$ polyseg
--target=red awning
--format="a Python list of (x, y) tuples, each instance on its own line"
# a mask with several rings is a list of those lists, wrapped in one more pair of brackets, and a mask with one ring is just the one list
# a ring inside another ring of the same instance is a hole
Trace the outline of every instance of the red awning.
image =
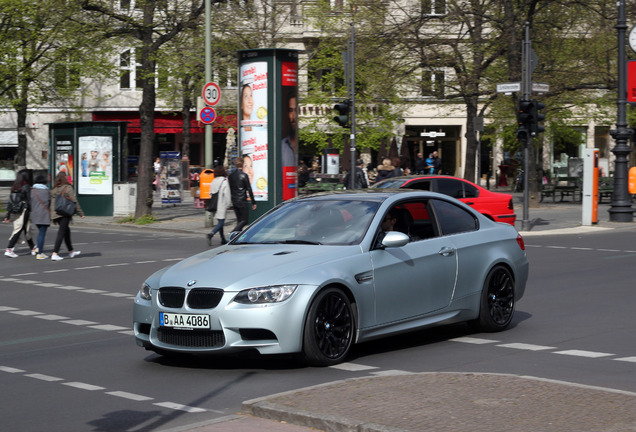
[[(127, 133), (140, 133), (140, 116), (138, 112), (93, 112), (93, 121), (122, 121), (128, 123)], [(178, 113), (168, 113), (155, 112), (154, 129), (155, 133), (182, 133), (182, 116)], [(213, 125), (213, 133), (226, 133), (228, 128), (232, 127), (236, 129), (237, 116), (233, 114), (232, 115), (224, 116), (217, 115), (217, 118)], [(205, 129), (205, 125), (196, 119), (196, 113), (191, 113), (190, 125), (191, 127), (191, 133), (204, 133)]]

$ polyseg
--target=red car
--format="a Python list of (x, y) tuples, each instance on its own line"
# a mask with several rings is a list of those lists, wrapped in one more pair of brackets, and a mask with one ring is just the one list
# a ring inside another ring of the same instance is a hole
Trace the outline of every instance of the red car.
[(492, 192), (467, 180), (451, 176), (437, 175), (426, 175), (424, 176), (406, 176), (390, 178), (373, 185), (372, 188), (406, 188), (438, 192), (458, 199), (496, 222), (504, 222), (514, 226), (516, 219), (513, 202), (513, 195), (505, 193)]

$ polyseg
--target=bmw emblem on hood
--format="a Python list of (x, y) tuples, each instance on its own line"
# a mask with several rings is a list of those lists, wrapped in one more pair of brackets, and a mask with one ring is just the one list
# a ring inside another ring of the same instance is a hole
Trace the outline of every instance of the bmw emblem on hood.
[(191, 287), (197, 283), (197, 281), (196, 280), (192, 280), (188, 282), (187, 281), (187, 286), (190, 287)]

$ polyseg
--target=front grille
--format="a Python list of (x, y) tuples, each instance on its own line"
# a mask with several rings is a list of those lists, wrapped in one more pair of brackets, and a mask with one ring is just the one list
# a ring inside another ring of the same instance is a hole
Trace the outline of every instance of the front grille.
[(190, 308), (197, 309), (211, 309), (217, 306), (223, 297), (224, 291), (220, 289), (204, 288), (197, 288), (190, 291), (187, 298), (187, 303)]
[(185, 289), (176, 287), (165, 287), (159, 289), (159, 303), (163, 306), (171, 308), (181, 308), (184, 302), (185, 296)]
[(213, 348), (222, 347), (225, 343), (224, 335), (222, 331), (194, 330), (180, 330), (160, 327), (158, 330), (158, 339), (163, 343), (175, 346), (194, 348)]

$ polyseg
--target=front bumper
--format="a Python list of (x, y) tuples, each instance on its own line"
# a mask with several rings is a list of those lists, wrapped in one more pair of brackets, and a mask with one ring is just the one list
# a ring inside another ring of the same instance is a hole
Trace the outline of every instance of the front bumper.
[[(273, 354), (294, 353), (302, 351), (302, 336), (306, 312), (317, 287), (301, 285), (290, 298), (280, 303), (261, 305), (240, 304), (233, 301), (236, 292), (224, 292), (218, 305), (210, 309), (193, 309), (185, 306), (178, 308), (166, 308), (157, 302), (158, 292), (153, 290), (152, 300), (144, 300), (139, 295), (135, 298), (133, 310), (134, 334), (137, 345), (153, 350), (200, 354), (225, 353), (254, 349), (263, 354)], [(193, 330), (168, 328), (160, 326), (159, 317), (160, 312), (191, 314), (204, 314), (209, 316), (211, 325), (210, 330)], [(186, 288), (186, 297), (190, 290)]]

